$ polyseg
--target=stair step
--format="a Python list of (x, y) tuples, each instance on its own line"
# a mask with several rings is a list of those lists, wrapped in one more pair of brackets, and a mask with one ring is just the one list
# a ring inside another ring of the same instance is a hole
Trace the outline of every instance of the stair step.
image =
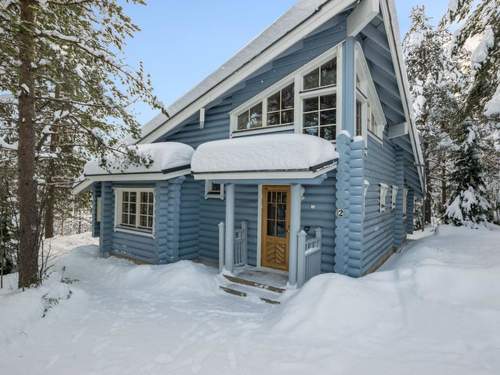
[(239, 284), (229, 283), (225, 285), (219, 285), (219, 288), (227, 293), (240, 297), (249, 297), (253, 296), (259, 298), (260, 300), (270, 304), (280, 304), (280, 300), (275, 299), (280, 296), (275, 294), (275, 293), (260, 289), (257, 289), (252, 287)]
[(284, 293), (285, 289), (261, 283), (256, 282), (251, 280), (245, 279), (238, 277), (225, 274), (223, 276), (228, 280), (234, 283), (252, 287), (256, 288), (277, 293)]

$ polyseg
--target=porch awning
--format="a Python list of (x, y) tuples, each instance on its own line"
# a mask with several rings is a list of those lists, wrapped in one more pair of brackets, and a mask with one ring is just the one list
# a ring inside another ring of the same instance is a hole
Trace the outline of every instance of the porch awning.
[(161, 142), (150, 144), (143, 144), (130, 147), (135, 147), (136, 153), (152, 161), (149, 166), (143, 165), (128, 164), (126, 156), (113, 158), (108, 160), (108, 169), (100, 166), (99, 160), (94, 159), (85, 164), (83, 177), (73, 188), (74, 195), (84, 191), (94, 182), (101, 181), (126, 181), (165, 180), (190, 173), (190, 166), (191, 160), (194, 150), (191, 146), (181, 143), (175, 142)]
[(199, 146), (192, 157), (191, 169), (195, 179), (231, 180), (246, 179), (284, 179), (315, 178), (335, 168), (338, 155), (332, 143), (319, 137), (301, 134), (274, 134), (268, 135), (253, 136), (214, 141), (205, 143)]

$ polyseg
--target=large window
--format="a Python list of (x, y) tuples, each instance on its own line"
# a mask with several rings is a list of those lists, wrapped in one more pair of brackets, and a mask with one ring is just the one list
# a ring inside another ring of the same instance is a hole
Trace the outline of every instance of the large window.
[(303, 99), (303, 132), (306, 134), (319, 136), (328, 140), (334, 140), (336, 135), (336, 94), (331, 94), (329, 95), (321, 95), (309, 97)]
[(116, 194), (116, 203), (117, 207), (116, 212), (117, 215), (115, 225), (115, 227), (135, 230), (148, 233), (153, 233), (154, 213), (154, 194), (153, 189), (117, 189)]
[(262, 99), (263, 100), (238, 113), (236, 130), (240, 131), (256, 129), (267, 127), (286, 125), (290, 125), (294, 123), (294, 108), (295, 86), (292, 82), (281, 89)]

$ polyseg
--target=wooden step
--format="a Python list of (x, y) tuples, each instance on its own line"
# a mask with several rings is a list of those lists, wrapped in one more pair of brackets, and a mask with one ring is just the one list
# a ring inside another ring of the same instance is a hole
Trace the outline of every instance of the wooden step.
[(274, 299), (274, 296), (259, 295), (257, 289), (255, 292), (251, 291), (242, 290), (243, 287), (236, 284), (229, 284), (227, 285), (219, 285), (220, 289), (229, 294), (240, 297), (248, 297), (251, 295), (258, 297), (262, 301), (271, 304), (280, 304), (280, 301)]
[(261, 283), (256, 282), (251, 280), (245, 279), (238, 277), (225, 274), (223, 276), (228, 280), (234, 283), (243, 285), (257, 288), (281, 294), (285, 292), (285, 289)]

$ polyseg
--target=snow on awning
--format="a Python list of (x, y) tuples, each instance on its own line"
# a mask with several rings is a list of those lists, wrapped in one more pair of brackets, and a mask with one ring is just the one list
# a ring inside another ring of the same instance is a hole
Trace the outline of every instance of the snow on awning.
[(172, 142), (162, 142), (158, 143), (137, 145), (137, 155), (152, 159), (152, 163), (148, 168), (144, 165), (128, 165), (123, 167), (125, 160), (121, 158), (115, 158), (109, 161), (110, 167), (109, 171), (104, 168), (99, 166), (99, 160), (92, 160), (86, 163), (84, 170), (84, 175), (87, 176), (135, 174), (142, 173), (164, 173), (174, 169), (180, 168), (189, 169), (192, 155), (194, 151), (192, 147), (182, 143)]
[(150, 180), (165, 180), (190, 173), (190, 166), (191, 160), (194, 150), (191, 146), (181, 143), (175, 142), (160, 142), (158, 143), (137, 145), (131, 147), (136, 147), (136, 151), (139, 155), (149, 159), (153, 162), (148, 167), (144, 165), (135, 165), (126, 162), (126, 155), (121, 158), (114, 158), (108, 161), (109, 166), (109, 170), (98, 165), (100, 160), (91, 160), (87, 162), (84, 168), (84, 179), (78, 182), (73, 189), (73, 193), (76, 194), (87, 189), (92, 182), (101, 181), (127, 181)]
[(313, 178), (335, 168), (335, 161), (339, 157), (332, 143), (319, 137), (301, 134), (275, 134), (269, 135), (252, 136), (208, 142), (199, 146), (192, 157), (191, 169), (196, 179), (284, 178)]

